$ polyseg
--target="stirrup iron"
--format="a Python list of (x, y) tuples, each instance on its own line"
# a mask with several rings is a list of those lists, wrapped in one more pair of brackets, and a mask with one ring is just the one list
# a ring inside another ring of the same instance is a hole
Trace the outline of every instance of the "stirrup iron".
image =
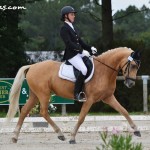
[(81, 102), (85, 102), (86, 101), (86, 97), (85, 93), (81, 91), (78, 95), (78, 97), (77, 101)]

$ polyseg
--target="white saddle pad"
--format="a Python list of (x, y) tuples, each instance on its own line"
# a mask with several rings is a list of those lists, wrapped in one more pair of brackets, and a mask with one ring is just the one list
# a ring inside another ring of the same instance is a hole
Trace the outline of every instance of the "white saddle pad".
[[(59, 70), (59, 77), (63, 79), (64, 79), (74, 82), (76, 81), (76, 78), (74, 74), (73, 67), (72, 65), (67, 65), (64, 63), (62, 63)], [(85, 83), (89, 81), (92, 77), (94, 73), (94, 64), (93, 64), (93, 68), (91, 73), (87, 79), (86, 78)], [(92, 62), (93, 63), (93, 58), (90, 58)]]

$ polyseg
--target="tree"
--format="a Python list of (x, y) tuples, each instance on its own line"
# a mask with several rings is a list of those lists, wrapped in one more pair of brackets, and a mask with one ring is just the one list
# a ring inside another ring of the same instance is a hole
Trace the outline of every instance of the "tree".
[[(1, 8), (5, 8), (4, 9), (0, 9), (0, 51), (1, 49), (0, 57), (0, 61), (1, 65), (0, 74), (1, 77), (13, 77), (15, 76), (17, 71), (22, 65), (27, 64), (26, 56), (24, 52), (24, 43), (27, 39), (24, 34), (22, 30), (18, 26), (18, 24), (20, 20), (20, 15), (25, 11), (21, 9), (18, 9), (18, 6), (25, 6), (26, 0), (21, 0), (23, 1), (17, 0), (1, 0), (0, 3)], [(28, 1), (31, 2), (33, 2), (33, 0)]]
[[(133, 37), (133, 33), (136, 36), (134, 33), (138, 33), (136, 31), (138, 27), (138, 31), (141, 32), (145, 30), (145, 28), (149, 28), (149, 24), (150, 23), (146, 22), (148, 16), (149, 16), (147, 12), (150, 10), (144, 6), (139, 10), (134, 6), (129, 6), (126, 11), (120, 10), (122, 11), (118, 11), (113, 17), (112, 15), (111, 0), (102, 0), (102, 5), (100, 5), (98, 0), (96, 0), (94, 1), (97, 6), (99, 6), (99, 13), (101, 14), (100, 17), (99, 17), (93, 13), (92, 14), (90, 13), (91, 16), (99, 22), (101, 22), (102, 26), (102, 48), (104, 51), (113, 47), (114, 46), (113, 41), (114, 43), (114, 37), (113, 28), (114, 28), (115, 34), (115, 40), (117, 35), (118, 40), (123, 39), (121, 40), (126, 39), (127, 35), (131, 37)], [(130, 31), (125, 31), (124, 28), (130, 24)], [(117, 26), (119, 27), (117, 29), (116, 24), (120, 24), (118, 22), (122, 22), (122, 24)], [(101, 47), (101, 43), (99, 46)], [(132, 26), (131, 24), (132, 21)], [(141, 18), (141, 22), (140, 20)], [(135, 25), (136, 23), (136, 27)], [(113, 27), (114, 25), (115, 27)], [(129, 21), (131, 22), (128, 22)], [(137, 22), (138, 21), (140, 22)]]
[(76, 20), (74, 24), (77, 26), (83, 39), (91, 45), (99, 36), (98, 32), (101, 32), (98, 23), (89, 16), (86, 12), (86, 10), (90, 8), (90, 11), (94, 11), (95, 7), (92, 6), (90, 1), (84, 0), (81, 1), (67, 0), (44, 1), (46, 0), (35, 3), (31, 5), (26, 5), (28, 11), (27, 11), (25, 15), (22, 15), (20, 26), (24, 30), (26, 34), (29, 38), (29, 42), (26, 45), (26, 50), (64, 50), (64, 46), (59, 34), (59, 31), (62, 25), (62, 23), (60, 20), (60, 12), (62, 7), (66, 5), (70, 5), (73, 6), (78, 13), (76, 15)]
[(106, 50), (110, 48), (113, 41), (113, 26), (112, 11), (111, 4), (111, 0), (102, 0), (102, 37), (103, 43), (102, 41), (103, 45), (103, 49)]
[(113, 40), (113, 22), (112, 13), (111, 0), (102, 0), (102, 5), (100, 5), (98, 0), (95, 0), (94, 2), (99, 8), (99, 15), (100, 13), (99, 17), (93, 13), (90, 13), (90, 14), (93, 18), (99, 22), (101, 22), (102, 28), (102, 41), (101, 39), (102, 43), (101, 41), (102, 45), (102, 48), (104, 51), (110, 48), (111, 48), (111, 47)]
[[(130, 6), (125, 10), (117, 11), (117, 12), (114, 16), (114, 31), (119, 33), (123, 32), (121, 33), (125, 36), (122, 36), (123, 39), (132, 38), (134, 38), (133, 37), (137, 39), (137, 35), (138, 37), (141, 32), (144, 32), (150, 29), (150, 24), (149, 9), (144, 6), (140, 9), (139, 9), (134, 6)], [(118, 34), (115, 34), (115, 39), (120, 39), (120, 35), (119, 37)]]
[(26, 5), (26, 6), (28, 10), (25, 15), (22, 15), (20, 26), (24, 31), (29, 38), (29, 40), (26, 44), (26, 50), (31, 51), (45, 51), (52, 50), (61, 49), (63, 43), (61, 41), (58, 37), (59, 37), (59, 30), (61, 25), (60, 16), (60, 11), (62, 7), (63, 6), (61, 1), (57, 0), (53, 1), (48, 1), (44, 0), (36, 3)]

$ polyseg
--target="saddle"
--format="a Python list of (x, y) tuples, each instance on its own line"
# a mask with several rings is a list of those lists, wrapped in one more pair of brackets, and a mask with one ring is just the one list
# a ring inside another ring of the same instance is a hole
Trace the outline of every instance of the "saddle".
[[(62, 63), (60, 67), (58, 76), (63, 79), (69, 80), (70, 81), (75, 82), (77, 77), (79, 73), (79, 70), (78, 70), (67, 61), (63, 63)], [(92, 77), (94, 73), (94, 69), (93, 58), (90, 58), (86, 56), (85, 56), (81, 59), (83, 59), (83, 61), (85, 64), (88, 70), (86, 75), (85, 77), (86, 79), (85, 78), (85, 83), (89, 81)]]

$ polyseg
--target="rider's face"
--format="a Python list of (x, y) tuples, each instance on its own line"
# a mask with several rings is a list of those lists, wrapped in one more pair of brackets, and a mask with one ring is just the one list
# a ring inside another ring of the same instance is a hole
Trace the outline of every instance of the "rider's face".
[(69, 12), (68, 17), (71, 23), (73, 23), (75, 19), (75, 13), (70, 13)]

